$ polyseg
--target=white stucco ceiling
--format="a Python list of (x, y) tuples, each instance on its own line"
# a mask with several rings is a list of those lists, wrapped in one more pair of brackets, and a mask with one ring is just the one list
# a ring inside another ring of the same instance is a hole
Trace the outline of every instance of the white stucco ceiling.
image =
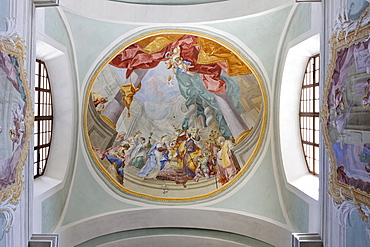
[(205, 22), (229, 19), (261, 13), (293, 4), (295, 0), (231, 0), (213, 3), (198, 4), (181, 6), (179, 5), (153, 5), (133, 4), (104, 0), (60, 0), (60, 6), (77, 14), (91, 18), (103, 20), (108, 20), (120, 22), (149, 23), (182, 23)]

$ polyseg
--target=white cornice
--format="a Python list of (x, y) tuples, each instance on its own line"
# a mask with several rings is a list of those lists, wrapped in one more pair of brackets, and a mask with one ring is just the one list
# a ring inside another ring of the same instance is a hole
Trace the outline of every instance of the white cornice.
[(59, 0), (34, 0), (33, 2), (36, 8), (37, 7), (46, 7), (59, 6)]

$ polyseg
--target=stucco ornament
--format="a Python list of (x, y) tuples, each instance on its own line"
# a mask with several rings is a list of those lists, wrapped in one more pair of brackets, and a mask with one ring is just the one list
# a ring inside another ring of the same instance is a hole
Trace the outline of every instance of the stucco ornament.
[(14, 212), (24, 189), (24, 179), (23, 170), (27, 159), (29, 148), (29, 143), (32, 132), (33, 122), (33, 116), (31, 96), (30, 90), (27, 79), (27, 74), (25, 69), (26, 51), (25, 42), (20, 36), (16, 29), (16, 22), (15, 18), (5, 18), (7, 29), (4, 33), (0, 33), (0, 110), (1, 114), (0, 121), (1, 130), (0, 137), (0, 213), (3, 214), (5, 222), (1, 226), (5, 232), (9, 231), (13, 223)]
[[(355, 19), (351, 18), (351, 9), (346, 6), (344, 7), (340, 7), (338, 10), (338, 16), (336, 20), (335, 19), (334, 27), (332, 31), (332, 37), (335, 37), (336, 40), (347, 39), (349, 33), (353, 32), (357, 32), (360, 27), (362, 27), (370, 22), (370, 13), (367, 12), (368, 6), (360, 15), (359, 13), (359, 18)], [(351, 35), (352, 38), (356, 35)]]
[(366, 231), (370, 239), (370, 212), (369, 208), (370, 204), (370, 130), (369, 122), (365, 119), (370, 115), (369, 101), (370, 97), (370, 48), (369, 44), (370, 22), (370, 7), (367, 3), (357, 19), (349, 18), (348, 8), (341, 8), (334, 26), (330, 42), (330, 59), (324, 92), (322, 106), (321, 117), (324, 140), (330, 166), (329, 177), (329, 192), (338, 211), (339, 220), (342, 225), (347, 225), (349, 215), (353, 212), (358, 211), (364, 221), (368, 223)]
[(370, 224), (369, 220), (370, 214), (370, 208), (367, 206), (363, 204), (357, 203), (353, 200), (351, 200), (342, 195), (341, 196), (343, 201), (339, 203), (333, 201), (335, 208), (336, 206), (338, 219), (340, 225), (345, 227), (348, 223), (349, 226), (352, 226), (351, 222), (349, 219), (351, 214), (356, 211), (360, 212), (361, 217), (365, 219), (367, 221), (366, 234), (369, 239), (370, 239)]

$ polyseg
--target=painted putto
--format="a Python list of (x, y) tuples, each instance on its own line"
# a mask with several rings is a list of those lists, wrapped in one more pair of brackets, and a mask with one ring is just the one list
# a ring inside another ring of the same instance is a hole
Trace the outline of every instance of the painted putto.
[(91, 152), (99, 168), (116, 186), (129, 193), (150, 198), (180, 199), (205, 196), (220, 189), (234, 180), (246, 165), (244, 160), (251, 159), (261, 137), (264, 114), (264, 97), (261, 85), (251, 66), (230, 47), (212, 38), (192, 33), (168, 32), (150, 34), (140, 38), (119, 50), (100, 68), (90, 86), (87, 96), (85, 126)]

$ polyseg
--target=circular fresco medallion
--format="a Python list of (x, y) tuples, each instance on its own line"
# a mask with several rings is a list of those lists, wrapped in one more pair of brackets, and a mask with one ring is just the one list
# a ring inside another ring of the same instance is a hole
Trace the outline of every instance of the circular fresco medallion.
[(87, 92), (85, 112), (85, 132), (89, 150), (94, 159), (99, 172), (105, 175), (108, 181), (125, 193), (156, 200), (183, 201), (207, 197), (223, 190), (235, 181), (247, 168), (256, 154), (261, 142), (266, 122), (266, 96), (259, 76), (249, 62), (230, 46), (212, 37), (193, 33), (176, 31), (162, 31), (145, 35), (121, 47), (104, 62), (92, 79)]

